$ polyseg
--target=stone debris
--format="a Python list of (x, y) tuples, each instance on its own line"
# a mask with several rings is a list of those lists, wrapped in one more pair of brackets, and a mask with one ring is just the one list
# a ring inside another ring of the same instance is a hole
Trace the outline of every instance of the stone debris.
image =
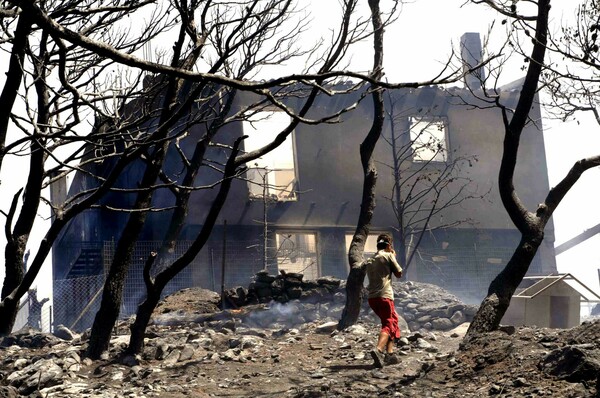
[[(329, 333), (338, 326), (333, 323), (338, 320), (345, 304), (345, 282), (332, 277), (323, 277), (313, 281), (304, 281), (301, 273), (283, 273), (279, 275), (271, 275), (266, 271), (260, 271), (255, 275), (254, 280), (247, 289), (240, 286), (225, 291), (226, 304), (231, 304), (237, 308), (260, 305), (245, 318), (243, 323), (253, 323), (258, 327), (267, 327), (269, 322), (274, 320), (298, 325), (326, 318), (332, 318), (337, 320), (321, 324), (318, 332)], [(400, 283), (393, 283), (396, 309), (401, 318), (400, 322), (401, 330), (408, 332), (422, 329), (444, 331), (452, 329), (472, 320), (478, 306), (464, 304), (456, 297), (437, 286), (423, 283), (408, 282)], [(366, 291), (363, 291), (363, 314), (371, 320), (376, 320), (368, 306), (366, 298)], [(266, 316), (256, 309), (268, 312)]]
[[(256, 281), (266, 284), (279, 282), (289, 301), (251, 304), (235, 309), (202, 313), (214, 304), (215, 296), (202, 292), (213, 304), (200, 303), (198, 309), (193, 306), (194, 288), (176, 294), (180, 301), (167, 298), (149, 326), (143, 352), (138, 356), (124, 355), (128, 335), (114, 335), (110, 350), (98, 362), (84, 358), (89, 333), (73, 334), (72, 340), (64, 340), (54, 335), (26, 329), (0, 339), (0, 397), (76, 397), (89, 398), (128, 397), (159, 397), (163, 398), (224, 396), (305, 397), (422, 397), (425, 390), (431, 397), (460, 396), (536, 397), (543, 396), (587, 397), (597, 393), (600, 369), (600, 321), (567, 331), (527, 328), (493, 332), (470, 340), (459, 350), (459, 345), (468, 323), (457, 323), (473, 315), (473, 308), (458, 301), (455, 297), (432, 285), (404, 282), (394, 284), (398, 313), (408, 318), (396, 351), (399, 361), (379, 369), (373, 367), (370, 352), (375, 344), (380, 325), (366, 306), (358, 323), (344, 330), (337, 330), (338, 313), (345, 302), (343, 283), (328, 277), (320, 282), (307, 282), (297, 275), (286, 274), (283, 279), (263, 273)], [(301, 288), (300, 298), (289, 299), (288, 288)], [(126, 331), (132, 320), (121, 321), (116, 329)], [(315, 301), (313, 293), (305, 290), (317, 290), (323, 302)]]

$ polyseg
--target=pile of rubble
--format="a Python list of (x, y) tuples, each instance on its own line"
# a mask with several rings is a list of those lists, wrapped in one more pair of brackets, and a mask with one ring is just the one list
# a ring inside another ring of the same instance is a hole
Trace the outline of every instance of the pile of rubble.
[[(300, 397), (302, 391), (315, 387), (325, 392), (340, 380), (342, 368), (352, 380), (364, 373), (369, 378), (385, 380), (391, 377), (372, 367), (369, 352), (376, 338), (378, 325), (361, 322), (342, 332), (328, 330), (327, 323), (308, 322), (299, 328), (282, 328), (275, 326), (264, 328), (249, 327), (238, 319), (207, 320), (203, 325), (196, 323), (177, 323), (174, 319), (170, 325), (155, 324), (149, 327), (145, 349), (141, 356), (122, 356), (121, 352), (127, 341), (127, 335), (115, 335), (111, 341), (111, 350), (100, 361), (92, 361), (84, 357), (87, 341), (86, 335), (77, 335), (69, 341), (32, 330), (23, 330), (0, 341), (0, 351), (3, 359), (0, 368), (0, 396), (9, 398), (27, 396), (31, 398), (72, 397), (92, 398), (117, 397), (176, 397), (241, 396)], [(412, 378), (421, 373), (420, 362), (433, 364), (437, 360), (448, 357), (448, 353), (458, 345), (458, 334), (450, 345), (440, 334), (415, 332), (403, 337), (398, 350), (407, 367), (415, 367)], [(340, 384), (332, 396), (337, 396), (340, 387), (348, 392), (347, 397), (359, 397), (373, 395), (384, 386), (376, 387), (367, 380), (353, 385)], [(394, 378), (398, 378), (402, 368), (396, 368)], [(127, 322), (118, 325), (120, 330), (126, 330)]]
[(238, 307), (262, 303), (268, 303), (273, 301), (281, 303), (285, 303), (295, 299), (300, 299), (313, 302), (326, 301), (338, 292), (343, 293), (345, 289), (341, 289), (342, 281), (332, 277), (322, 277), (315, 280), (303, 280), (304, 275), (300, 273), (287, 273), (282, 271), (279, 275), (271, 275), (267, 270), (257, 272), (247, 289), (241, 286), (230, 289), (225, 292), (226, 305), (231, 305)]
[[(240, 287), (227, 291), (226, 301), (235, 308), (219, 310), (221, 296), (215, 292), (197, 288), (185, 289), (164, 299), (155, 311), (143, 354), (135, 357), (119, 355), (127, 343), (128, 320), (121, 323), (119, 329), (126, 333), (114, 337), (101, 365), (83, 358), (87, 344), (88, 333), (74, 334), (62, 326), (56, 328), (54, 335), (25, 330), (0, 340), (5, 366), (0, 376), (6, 386), (0, 388), (0, 396), (23, 396), (40, 394), (45, 397), (78, 395), (85, 397), (109, 396), (116, 390), (124, 396), (159, 396), (176, 395), (215, 383), (213, 374), (202, 384), (195, 380), (198, 375), (187, 378), (188, 384), (169, 384), (160, 372), (192, 362), (208, 366), (214, 365), (260, 363), (268, 368), (283, 361), (282, 347), (306, 343), (307, 334), (313, 336), (315, 343), (309, 343), (308, 357), (312, 351), (324, 351), (325, 361), (338, 360), (351, 361), (370, 367), (369, 351), (375, 339), (372, 335), (378, 331), (378, 321), (365, 303), (360, 323), (343, 332), (335, 330), (345, 303), (345, 282), (328, 276), (314, 281), (304, 281), (301, 273), (273, 276), (261, 271), (247, 289)], [(431, 356), (451, 347), (437, 347), (435, 335), (426, 331), (435, 329), (445, 330), (467, 319), (464, 304), (437, 286), (411, 282), (394, 283), (399, 313), (410, 322), (401, 322), (405, 333), (399, 344), (400, 353), (407, 357), (414, 349)], [(306, 382), (324, 378), (327, 371), (318, 365), (306, 377)], [(248, 381), (232, 377), (219, 385), (241, 387)], [(407, 333), (409, 326), (423, 332)], [(274, 377), (271, 372), (253, 376)], [(127, 384), (127, 388), (120, 391), (119, 383)], [(331, 356), (331, 350), (340, 351)], [(287, 347), (286, 354), (293, 355)], [(303, 347), (295, 347), (304, 353)], [(331, 343), (322, 344), (331, 338)]]
[[(301, 273), (283, 273), (279, 275), (270, 275), (266, 270), (257, 273), (247, 289), (241, 286), (227, 290), (224, 295), (226, 305), (236, 308), (266, 304), (272, 311), (274, 317), (269, 317), (268, 322), (282, 320), (288, 312), (294, 315), (289, 320), (292, 326), (325, 318), (339, 319), (345, 303), (345, 282), (332, 277), (323, 277), (313, 281), (304, 281)], [(470, 322), (477, 310), (477, 306), (464, 304), (456, 297), (434, 284), (410, 282), (393, 282), (396, 309), (401, 317), (401, 329), (405, 331), (434, 330), (449, 330), (466, 322)], [(363, 315), (375, 319), (367, 304), (366, 292), (363, 288)], [(248, 322), (256, 321), (258, 326), (266, 326), (259, 320), (268, 318), (254, 315)], [(281, 313), (278, 317), (277, 312)]]
[(180, 397), (249, 396), (298, 398), (319, 397), (357, 398), (367, 396), (422, 397), (424, 391), (431, 397), (462, 396), (536, 397), (542, 396), (581, 397), (600, 396), (600, 320), (566, 331), (530, 328), (506, 329), (482, 335), (459, 347), (468, 323), (446, 331), (447, 320), (454, 324), (468, 317), (473, 308), (460, 303), (455, 297), (437, 286), (410, 282), (394, 283), (398, 310), (417, 331), (405, 332), (397, 345), (402, 363), (380, 369), (374, 368), (369, 353), (377, 339), (379, 324), (367, 308), (361, 315), (359, 322), (343, 331), (336, 330), (339, 313), (345, 302), (344, 283), (327, 278), (329, 283), (300, 283), (300, 298), (249, 304), (234, 309), (218, 310), (220, 294), (202, 289), (186, 289), (166, 298), (159, 306), (147, 331), (144, 352), (137, 356), (122, 356), (128, 340), (128, 328), (132, 320), (123, 320), (116, 329), (107, 354), (95, 362), (84, 358), (89, 334), (72, 334), (64, 328), (56, 328), (57, 336), (32, 330), (24, 330), (0, 339), (0, 397), (77, 397), (88, 398), (129, 397)]

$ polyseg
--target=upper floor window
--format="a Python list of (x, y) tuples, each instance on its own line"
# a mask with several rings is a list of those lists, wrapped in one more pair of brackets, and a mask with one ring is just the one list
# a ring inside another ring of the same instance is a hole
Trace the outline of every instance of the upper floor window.
[(448, 153), (447, 136), (447, 122), (441, 118), (410, 117), (410, 135), (413, 152), (413, 161), (418, 162), (446, 162)]
[[(249, 186), (250, 198), (255, 199), (269, 198), (279, 201), (285, 201), (296, 200), (296, 180), (294, 138), (292, 132), (280, 146), (248, 164), (247, 178)], [(249, 152), (261, 148), (274, 140), (277, 135), (291, 122), (291, 118), (285, 112), (271, 111), (265, 111), (256, 113), (243, 122), (243, 133), (249, 137), (244, 140), (245, 150)]]

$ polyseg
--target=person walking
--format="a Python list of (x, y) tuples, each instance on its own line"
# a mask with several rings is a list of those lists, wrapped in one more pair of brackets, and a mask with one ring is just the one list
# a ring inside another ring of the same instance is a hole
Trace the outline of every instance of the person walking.
[(395, 340), (400, 338), (399, 319), (394, 306), (394, 293), (392, 287), (392, 274), (398, 278), (402, 277), (402, 268), (396, 259), (395, 252), (393, 248), (393, 237), (389, 234), (385, 233), (379, 235), (377, 239), (377, 253), (367, 260), (366, 269), (368, 280), (368, 302), (370, 307), (381, 320), (382, 327), (379, 334), (376, 348), (371, 351), (371, 355), (377, 368), (381, 368), (385, 365), (399, 363), (398, 359), (394, 353)]

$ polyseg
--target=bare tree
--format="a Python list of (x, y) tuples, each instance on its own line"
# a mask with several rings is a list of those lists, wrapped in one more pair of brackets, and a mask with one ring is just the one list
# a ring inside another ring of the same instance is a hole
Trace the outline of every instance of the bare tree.
[[(19, 301), (31, 286), (58, 235), (67, 222), (89, 206), (106, 192), (109, 185), (54, 208), (55, 218), (26, 270), (23, 261), (26, 248), (38, 243), (28, 241), (37, 219), (40, 202), (51, 203), (43, 195), (44, 189), (56, 180), (76, 170), (73, 164), (84, 158), (93, 162), (92, 156), (83, 150), (84, 142), (94, 143), (99, 150), (102, 141), (111, 140), (110, 133), (96, 131), (84, 136), (80, 132), (88, 114), (104, 115), (107, 98), (118, 108), (123, 95), (135, 96), (135, 90), (123, 86), (118, 94), (107, 90), (98, 80), (113, 63), (95, 54), (75, 48), (41, 28), (34, 15), (9, 2), (3, 2), (1, 27), (3, 36), (3, 45), (11, 54), (6, 80), (0, 98), (4, 111), (0, 117), (0, 168), (8, 157), (24, 157), (30, 164), (24, 187), (11, 194), (11, 186), (2, 185), (4, 195), (13, 197), (12, 206), (1, 213), (6, 217), (4, 229), (7, 241), (5, 252), (5, 265), (6, 273), (0, 306), (0, 336), (10, 333), (15, 321)], [(72, 29), (84, 32), (90, 37), (101, 37), (109, 26), (117, 23), (131, 12), (148, 5), (147, 1), (141, 2), (123, 1), (119, 7), (103, 7), (95, 2), (81, 1), (69, 3), (69, 7), (59, 4), (49, 5), (56, 21)], [(114, 48), (124, 53), (137, 51), (147, 40), (167, 25), (153, 21), (150, 27), (133, 38), (123, 34), (104, 39)], [(9, 130), (14, 131), (15, 138), (8, 141)], [(131, 87), (137, 86), (134, 78)]]
[[(153, 184), (159, 177), (164, 184), (173, 187), (176, 204), (163, 244), (157, 256), (157, 267), (153, 269), (154, 256), (149, 257), (145, 270), (146, 300), (140, 305), (134, 325), (128, 352), (137, 354), (143, 347), (143, 338), (146, 326), (162, 292), (168, 282), (189, 264), (202, 248), (207, 240), (228, 192), (230, 181), (248, 163), (281, 145), (299, 123), (316, 124), (335, 120), (343, 113), (353, 109), (355, 104), (317, 120), (306, 118), (320, 92), (335, 95), (337, 86), (331, 83), (328, 76), (343, 60), (349, 46), (366, 37), (364, 20), (353, 19), (358, 2), (354, 0), (342, 3), (342, 16), (339, 28), (318, 62), (310, 66), (315, 70), (311, 82), (300, 80), (295, 74), (288, 77), (289, 82), (283, 85), (278, 81), (267, 89), (253, 83), (245, 83), (244, 79), (262, 65), (281, 62), (287, 58), (305, 55), (281, 51), (282, 43), (289, 43), (304, 26), (296, 25), (287, 33), (280, 32), (284, 22), (293, 10), (291, 0), (274, 0), (266, 3), (250, 1), (241, 5), (224, 4), (225, 9), (218, 8), (220, 3), (208, 2), (201, 7), (200, 30), (194, 26), (193, 9), (201, 4), (181, 4), (177, 12), (189, 14), (189, 18), (182, 17), (181, 40), (187, 34), (193, 44), (190, 54), (207, 52), (206, 42), (210, 42), (216, 56), (206, 76), (215, 76), (219, 73), (228, 77), (228, 81), (207, 79), (193, 84), (194, 89), (189, 93), (178, 92), (178, 98), (184, 95), (183, 105), (190, 100), (199, 100), (209, 106), (210, 118), (201, 111), (190, 118), (194, 120), (186, 123), (186, 129), (197, 123), (209, 124), (206, 134), (197, 144), (190, 160), (182, 156), (186, 171), (184, 178), (177, 182), (161, 174), (157, 165), (164, 163), (164, 153), (162, 149), (158, 157), (149, 156), (134, 209), (121, 236), (105, 286), (102, 305), (92, 329), (88, 355), (94, 359), (108, 348), (111, 329), (116, 320), (123, 287), (123, 281), (128, 269), (131, 253), (145, 219), (152, 195), (156, 190)], [(228, 123), (247, 119), (253, 113), (272, 108), (279, 109), (290, 116), (291, 122), (269, 143), (259, 149), (237, 155), (237, 143), (230, 153), (225, 167), (223, 180), (214, 182), (222, 184), (201, 231), (188, 251), (172, 262), (165, 260), (165, 255), (172, 251), (184, 223), (191, 192), (199, 188), (193, 185), (197, 174), (207, 162), (207, 148), (213, 143), (222, 127)], [(230, 115), (232, 104), (240, 89), (253, 91), (249, 105), (242, 102), (243, 110)], [(168, 116), (165, 120), (177, 120), (187, 113), (182, 106), (177, 108), (180, 113)], [(162, 70), (172, 82), (183, 78), (180, 74)], [(172, 127), (167, 126), (157, 139), (162, 143), (163, 137), (176, 135), (165, 132)], [(349, 88), (353, 91), (361, 87), (362, 82)], [(199, 31), (206, 35), (200, 39), (194, 37)], [(366, 77), (372, 80), (380, 79), (378, 75)], [(161, 119), (157, 132), (164, 127)], [(297, 105), (290, 106), (290, 97)], [(308, 53), (312, 54), (317, 50), (311, 48)]]
[[(169, 262), (161, 258), (173, 248), (185, 221), (185, 216), (189, 203), (191, 188), (176, 193), (177, 208), (172, 215), (170, 224), (158, 257), (160, 265), (152, 272), (154, 256), (150, 257), (144, 271), (144, 279), (147, 290), (147, 298), (139, 305), (135, 323), (131, 327), (132, 334), (127, 352), (132, 354), (141, 352), (143, 345), (144, 334), (152, 312), (158, 303), (161, 294), (167, 283), (190, 263), (206, 243), (227, 196), (231, 181), (248, 163), (272, 150), (283, 142), (301, 121), (315, 123), (320, 121), (310, 121), (306, 116), (320, 91), (321, 87), (277, 90), (267, 92), (255, 102), (245, 105), (241, 111), (230, 115), (231, 107), (237, 93), (236, 89), (230, 88), (223, 107), (216, 108), (215, 119), (211, 123), (207, 133), (198, 144), (192, 156), (193, 161), (185, 161), (187, 171), (183, 181), (183, 187), (192, 187), (197, 173), (206, 160), (208, 146), (217, 136), (221, 128), (228, 122), (246, 120), (250, 114), (264, 108), (264, 104), (284, 106), (293, 119), (277, 136), (274, 141), (254, 151), (238, 155), (240, 141), (236, 141), (225, 166), (223, 180), (200, 232), (189, 249), (183, 254), (173, 261)], [(287, 10), (276, 12), (280, 4), (292, 4), (288, 1), (271, 3), (261, 12), (273, 19), (272, 27), (267, 24), (255, 24), (254, 18), (244, 18), (242, 23), (223, 30), (230, 35), (225, 41), (230, 48), (243, 44), (248, 54), (259, 53), (260, 49), (269, 46), (268, 39), (287, 17)], [(343, 12), (338, 35), (318, 71), (319, 75), (325, 73), (338, 63), (355, 36), (360, 34), (361, 24), (351, 27), (351, 18), (356, 4), (355, 0), (344, 3)], [(235, 75), (240, 78), (274, 58), (298, 56), (298, 54), (281, 53), (275, 45), (272, 51), (267, 51), (263, 58), (251, 57), (243, 59)], [(286, 97), (297, 97), (302, 91), (306, 92), (303, 96), (303, 103), (295, 110), (285, 105)], [(230, 18), (227, 14), (219, 13), (219, 19), (212, 22), (216, 26), (226, 27)], [(296, 35), (298, 27), (278, 37), (278, 41), (287, 41)], [(220, 47), (218, 51), (223, 54), (223, 64), (232, 55)], [(234, 32), (249, 31), (248, 36), (242, 34), (236, 39)], [(107, 339), (101, 348), (106, 349), (108, 344)], [(259, 12), (249, 7), (248, 13)], [(330, 115), (325, 119), (337, 117), (337, 115)]]
[(455, 82), (461, 78), (463, 73), (469, 73), (488, 63), (494, 56), (480, 64), (463, 72), (452, 68), (453, 54), (449, 59), (442, 71), (434, 78), (426, 82), (397, 83), (391, 84), (382, 82), (383, 49), (384, 29), (389, 20), (394, 20), (394, 15), (400, 2), (396, 1), (389, 7), (391, 17), (381, 18), (385, 14), (380, 8), (379, 1), (369, 0), (369, 5), (371, 12), (371, 20), (373, 32), (373, 43), (374, 51), (373, 66), (367, 81), (371, 83), (370, 93), (373, 103), (373, 119), (371, 127), (360, 147), (360, 156), (364, 177), (361, 206), (356, 229), (349, 247), (348, 256), (350, 268), (346, 286), (346, 303), (337, 328), (341, 330), (356, 323), (360, 313), (362, 302), (362, 289), (366, 271), (364, 265), (364, 248), (370, 230), (372, 217), (375, 209), (376, 185), (378, 174), (373, 152), (382, 133), (385, 122), (386, 113), (384, 101), (384, 89), (416, 88), (420, 86), (442, 84)]
[[(85, 209), (96, 206), (111, 207), (98, 201), (108, 192), (124, 192), (137, 195), (137, 202), (130, 207), (130, 221), (123, 234), (134, 238), (119, 245), (104, 294), (102, 314), (109, 320), (118, 317), (118, 304), (132, 244), (151, 208), (152, 190), (157, 188), (156, 179), (164, 178), (161, 168), (169, 141), (177, 140), (195, 120), (186, 120), (193, 102), (200, 97), (207, 103), (228, 98), (219, 87), (251, 93), (259, 98), (257, 105), (273, 107), (289, 114), (293, 121), (273, 142), (257, 151), (240, 155), (236, 162), (238, 166), (281, 144), (297, 123), (317, 123), (335, 119), (343, 110), (318, 122), (305, 117), (317, 93), (335, 94), (334, 79), (349, 77), (373, 81), (372, 77), (344, 70), (347, 46), (364, 38), (365, 21), (359, 18), (353, 20), (354, 28), (348, 28), (357, 2), (346, 0), (343, 27), (332, 38), (334, 44), (321, 53), (311, 49), (302, 54), (307, 56), (307, 73), (287, 75), (266, 81), (254, 80), (234, 73), (240, 61), (249, 58), (268, 65), (273, 60), (260, 58), (263, 51), (251, 52), (248, 44), (260, 35), (235, 28), (246, 25), (276, 31), (278, 22), (292, 10), (292, 1), (249, 1), (245, 3), (183, 1), (170, 3), (162, 1), (131, 2), (127, 1), (102, 3), (87, 1), (42, 4), (34, 1), (14, 1), (3, 2), (3, 20), (8, 43), (13, 44), (9, 79), (0, 99), (9, 110), (16, 99), (14, 94), (26, 72), (26, 54), (32, 53), (32, 86), (39, 91), (39, 103), (26, 107), (31, 129), (26, 138), (3, 148), (3, 156), (26, 142), (32, 144), (31, 158), (33, 167), (42, 164), (49, 158), (60, 163), (52, 170), (52, 179), (39, 170), (32, 171), (25, 195), (26, 203), (7, 244), (7, 276), (3, 291), (2, 322), (7, 321), (1, 333), (8, 333), (12, 327), (18, 302), (37, 275), (52, 245), (66, 224)], [(23, 275), (22, 256), (40, 198), (41, 188), (75, 170), (94, 176), (95, 186), (80, 192), (54, 208), (55, 217), (27, 273)], [(170, 64), (140, 57), (138, 50), (165, 29), (176, 25), (180, 27)], [(115, 186), (121, 173), (135, 161), (146, 162), (146, 172), (138, 188), (124, 190)], [(156, 10), (146, 29), (136, 32), (133, 39), (118, 29), (137, 15), (135, 11), (146, 6), (154, 6)], [(110, 69), (119, 74), (133, 73), (128, 86), (102, 92), (98, 82)], [(61, 144), (82, 143), (73, 155), (60, 159), (50, 155), (47, 137), (59, 139)], [(95, 355), (105, 347), (109, 328), (99, 324), (93, 328), (91, 349)], [(297, 111), (283, 100), (300, 81), (307, 98)], [(277, 61), (286, 61), (285, 49), (291, 46), (298, 34), (279, 40), (274, 36), (274, 53), (280, 54)], [(243, 11), (226, 23), (202, 24), (220, 15), (221, 11), (234, 9)], [(93, 114), (96, 121), (91, 133), (82, 135), (76, 127)], [(5, 212), (8, 226), (12, 225), (19, 203), (17, 193), (12, 208)], [(204, 72), (195, 71), (202, 65), (195, 65), (199, 54), (206, 50), (203, 60), (208, 66)], [(51, 121), (59, 123), (62, 133), (73, 133), (72, 139), (49, 127)], [(24, 118), (16, 116), (11, 121), (18, 126), (24, 126)], [(10, 34), (10, 23), (15, 20), (19, 34)], [(44, 72), (54, 70), (56, 78), (44, 80)], [(56, 94), (57, 101), (46, 101), (47, 93)], [(35, 41), (38, 55), (29, 48), (30, 41)], [(96, 161), (104, 164), (101, 173), (94, 168)], [(2, 133), (6, 136), (8, 118), (4, 118)], [(116, 103), (109, 112), (103, 106), (112, 101)], [(197, 9), (201, 9), (199, 26), (195, 21)], [(143, 76), (150, 87), (140, 88)], [(319, 66), (313, 61), (321, 58), (327, 60)], [(173, 180), (162, 183), (178, 188)], [(211, 145), (210, 136), (202, 145)], [(89, 110), (87, 115), (81, 111), (86, 106)], [(133, 97), (138, 101), (124, 102)]]
[(535, 3), (536, 15), (532, 16), (522, 15), (514, 3), (508, 6), (501, 2), (483, 1), (514, 21), (515, 25), (519, 25), (532, 40), (532, 50), (527, 59), (527, 71), (516, 108), (512, 111), (501, 103), (500, 97), (495, 101), (503, 118), (505, 130), (504, 146), (498, 181), (502, 202), (509, 216), (521, 234), (521, 240), (505, 267), (491, 283), (488, 292), (470, 326), (465, 339), (468, 340), (478, 333), (490, 331), (497, 328), (510, 303), (511, 297), (524, 277), (544, 237), (544, 229), (551, 216), (566, 194), (585, 171), (600, 164), (600, 155), (584, 159), (575, 163), (567, 175), (553, 188), (548, 193), (544, 201), (533, 211), (528, 211), (518, 196), (513, 180), (521, 134), (529, 119), (529, 113), (536, 96), (541, 77), (545, 67), (545, 59), (548, 42), (548, 24), (550, 12), (550, 0), (539, 0)]
[[(100, 354), (107, 349), (111, 333), (119, 314), (125, 280), (128, 272), (135, 243), (143, 227), (151, 205), (156, 182), (161, 172), (170, 142), (169, 136), (176, 134), (177, 122), (191, 111), (195, 98), (199, 97), (205, 86), (201, 85), (188, 90), (183, 89), (184, 81), (176, 77), (166, 77), (167, 84), (156, 130), (151, 133), (152, 139), (156, 144), (149, 148), (142, 177), (138, 185), (139, 190), (132, 208), (137, 210), (130, 214), (116, 247), (115, 254), (105, 281), (100, 308), (96, 315), (92, 328), (87, 354), (92, 358), (99, 358)], [(203, 44), (202, 37), (196, 29), (194, 16), (195, 8), (188, 8), (186, 2), (182, 2), (177, 6), (181, 20), (178, 37), (175, 44), (171, 64), (173, 66), (192, 70), (200, 55)], [(192, 46), (187, 56), (183, 55), (189, 34)]]
[(547, 90), (549, 101), (545, 104), (550, 114), (559, 119), (565, 121), (577, 118), (580, 113), (591, 113), (598, 124), (600, 124), (600, 59), (598, 35), (600, 31), (600, 12), (595, 1), (584, 1), (576, 7), (573, 23), (563, 23), (560, 32), (549, 38), (547, 68), (540, 78)]
[[(358, 318), (362, 302), (362, 287), (366, 272), (363, 263), (363, 256), (364, 248), (370, 229), (370, 225), (375, 207), (375, 192), (377, 177), (377, 168), (372, 155), (384, 125), (385, 115), (383, 95), (383, 89), (374, 84), (371, 88), (371, 96), (373, 103), (373, 121), (369, 132), (361, 144), (360, 149), (361, 163), (364, 175), (364, 179), (360, 213), (356, 229), (349, 248), (348, 256), (350, 267), (350, 272), (347, 279), (346, 292), (346, 303), (340, 320), (337, 329), (341, 330), (355, 323)], [(369, 0), (369, 5), (371, 12), (371, 20), (374, 33), (373, 38), (374, 56), (371, 77), (376, 80), (381, 80), (383, 73), (383, 50), (384, 28), (380, 7), (378, 0)]]

